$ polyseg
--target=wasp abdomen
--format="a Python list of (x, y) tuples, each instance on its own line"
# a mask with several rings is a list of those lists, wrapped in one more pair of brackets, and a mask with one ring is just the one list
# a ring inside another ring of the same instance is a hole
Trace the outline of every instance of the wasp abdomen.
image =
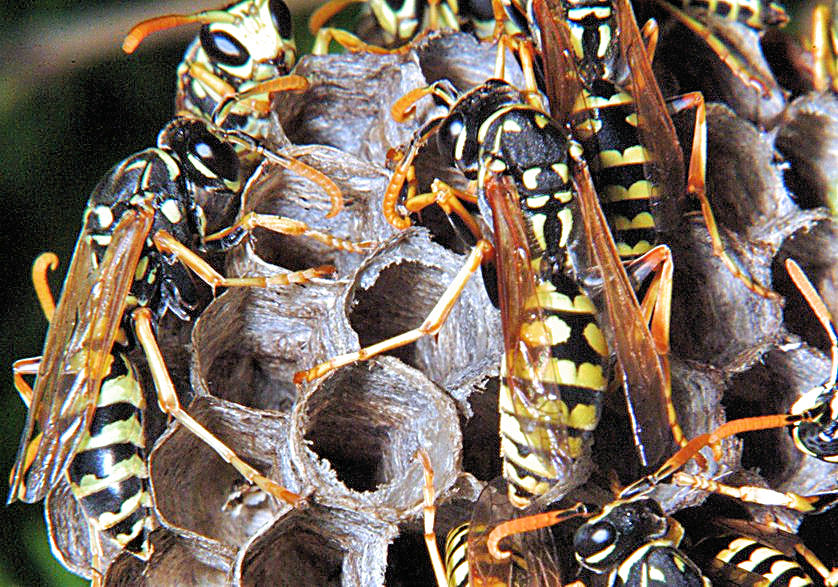
[(151, 501), (147, 485), (148, 476), (145, 457), (145, 435), (143, 426), (145, 405), (143, 393), (134, 368), (127, 359), (120, 354), (115, 359), (109, 376), (103, 381), (92, 423), (88, 432), (83, 438), (68, 470), (71, 489), (82, 505), (90, 521), (98, 530), (111, 538), (121, 547), (143, 558), (149, 557), (148, 534), (151, 528)]

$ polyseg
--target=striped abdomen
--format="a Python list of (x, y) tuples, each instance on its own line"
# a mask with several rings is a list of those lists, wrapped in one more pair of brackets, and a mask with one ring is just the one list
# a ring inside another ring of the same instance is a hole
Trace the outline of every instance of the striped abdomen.
[(142, 390), (133, 365), (120, 353), (115, 356), (109, 376), (103, 381), (92, 422), (69, 466), (68, 474), (72, 491), (81, 503), (90, 522), (97, 530), (112, 539), (122, 548), (144, 559), (150, 555), (148, 537), (151, 527), (151, 501), (147, 486), (148, 478), (145, 456), (145, 437), (143, 425), (145, 402)]
[(704, 10), (718, 17), (734, 22), (738, 22), (756, 30), (760, 30), (767, 26), (784, 24), (788, 20), (788, 16), (779, 4), (762, 0), (668, 0), (685, 10), (694, 9)]
[[(522, 224), (529, 251), (534, 289), (525, 300), (507, 300), (507, 304), (523, 304), (523, 308), (511, 308), (504, 320), (504, 329), (519, 327), (519, 332), (506, 334), (505, 339), (518, 341), (514, 348), (507, 348), (502, 366), (499, 404), (501, 447), (510, 500), (518, 507), (523, 507), (558, 483), (582, 482), (569, 478), (578, 460), (587, 458), (592, 434), (599, 420), (601, 397), (607, 382), (603, 374), (602, 363), (608, 352), (603, 336), (596, 323), (594, 307), (570, 275), (567, 247), (575, 232), (573, 214), (574, 197), (567, 164), (570, 142), (563, 130), (536, 110), (523, 106), (500, 110), (484, 124), (485, 144), (491, 146), (483, 161), (486, 169), (511, 176), (517, 187)], [(499, 259), (499, 279), (509, 282), (520, 280), (512, 261)], [(501, 255), (518, 254), (502, 250)]]
[(815, 584), (798, 562), (772, 547), (745, 536), (735, 537), (728, 536), (704, 540), (699, 546), (699, 551), (704, 554), (704, 561), (699, 561), (705, 572), (715, 583), (744, 585), (759, 584), (768, 587), (802, 587)]
[(649, 153), (640, 143), (637, 128), (637, 118), (634, 100), (631, 95), (620, 90), (613, 84), (601, 80), (594, 84), (598, 95), (592, 95), (585, 89), (577, 102), (577, 108), (573, 120), (574, 137), (584, 145), (586, 159), (590, 166), (595, 186), (605, 213), (621, 258), (631, 259), (643, 254), (656, 244), (656, 228), (650, 205), (652, 194), (656, 188), (646, 176), (643, 166), (649, 162)]

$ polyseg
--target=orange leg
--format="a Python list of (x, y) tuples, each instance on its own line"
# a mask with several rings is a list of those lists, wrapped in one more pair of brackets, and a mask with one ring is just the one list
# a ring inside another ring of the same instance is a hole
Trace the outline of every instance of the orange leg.
[(704, 221), (710, 235), (714, 255), (720, 259), (730, 272), (750, 290), (756, 294), (769, 299), (779, 299), (778, 295), (753, 279), (744, 272), (728, 254), (725, 249), (706, 192), (705, 174), (707, 157), (706, 152), (706, 109), (703, 97), (700, 92), (694, 92), (668, 100), (671, 112), (676, 113), (691, 108), (696, 109), (696, 114), (687, 185), (687, 191), (699, 200)]
[(838, 92), (838, 34), (832, 24), (836, 15), (832, 14), (829, 6), (821, 4), (812, 9), (812, 29), (809, 43), (813, 61), (812, 72), (814, 90), (818, 92), (824, 92), (830, 89), (834, 92)]
[(51, 252), (45, 252), (38, 256), (33, 264), (31, 273), (34, 287), (39, 303), (48, 322), (51, 322), (54, 314), (56, 304), (53, 296), (51, 292), (47, 276), (47, 270), (53, 270), (57, 269), (59, 262), (58, 256)]
[(356, 253), (366, 253), (379, 244), (374, 241), (365, 241), (357, 243), (340, 238), (327, 233), (311, 229), (304, 222), (280, 216), (260, 214), (253, 212), (247, 214), (234, 224), (225, 229), (206, 237), (207, 242), (223, 238), (239, 228), (250, 231), (257, 227), (261, 227), (282, 234), (309, 237), (334, 249)]
[(528, 103), (535, 108), (546, 114), (547, 110), (542, 102), (536, 79), (534, 65), (534, 55), (535, 51), (532, 42), (520, 35), (501, 34), (498, 40), (494, 76), (505, 81), (506, 63), (506, 50), (508, 49), (519, 56), (525, 83), (522, 92), (525, 96)]
[(324, 55), (329, 53), (329, 47), (332, 41), (335, 41), (345, 49), (351, 52), (367, 52), (375, 54), (406, 54), (412, 49), (412, 44), (409, 43), (393, 49), (386, 48), (368, 44), (355, 35), (345, 30), (329, 27), (324, 27), (319, 29), (316, 35), (312, 51), (312, 55)]
[(366, 360), (383, 352), (409, 344), (425, 336), (437, 334), (444, 323), (471, 276), (480, 266), (483, 260), (491, 254), (492, 247), (487, 241), (481, 240), (473, 248), (465, 263), (429, 314), (419, 327), (357, 351), (337, 356), (308, 370), (297, 372), (294, 376), (294, 382), (298, 384), (306, 381), (310, 381), (323, 376), (336, 369), (354, 362)]
[(15, 361), (12, 366), (14, 383), (15, 387), (24, 403), (28, 408), (31, 402), (33, 395), (33, 391), (30, 385), (26, 381), (22, 376), (37, 376), (42, 357), (33, 357)]
[(314, 37), (322, 29), (329, 20), (342, 11), (348, 6), (354, 3), (362, 2), (365, 0), (329, 0), (323, 4), (316, 10), (312, 14), (309, 19), (309, 31)]
[(151, 311), (147, 308), (138, 308), (132, 314), (137, 339), (140, 343), (147, 359), (157, 392), (158, 401), (161, 411), (174, 418), (182, 425), (209, 446), (223, 459), (234, 467), (247, 481), (273, 496), (294, 506), (300, 503), (303, 498), (264, 476), (251, 466), (243, 461), (237, 454), (202, 425), (191, 417), (181, 406), (154, 334), (151, 322)]
[(416, 454), (422, 464), (424, 472), (423, 503), (424, 537), (438, 587), (444, 587), (448, 585), (445, 566), (441, 558), (434, 529), (436, 508), (434, 504), (435, 500), (435, 494), (433, 482), (434, 473), (429, 456), (424, 449), (420, 448)]
[(653, 61), (659, 37), (659, 27), (657, 22), (654, 18), (647, 20), (640, 31), (645, 43), (646, 52), (648, 57), (649, 63)]
[(700, 475), (693, 475), (682, 472), (676, 472), (671, 479), (675, 485), (687, 487), (731, 497), (747, 502), (770, 506), (780, 506), (803, 512), (810, 512), (814, 511), (819, 500), (818, 496), (806, 497), (791, 492), (783, 493), (766, 488), (748, 485), (736, 487), (720, 483)]
[(286, 285), (303, 283), (313, 278), (334, 273), (334, 267), (324, 266), (279, 275), (233, 278), (227, 278), (218, 273), (205, 261), (193, 251), (181, 243), (166, 231), (160, 230), (153, 236), (153, 241), (158, 250), (164, 253), (175, 255), (183, 264), (214, 289), (218, 287), (266, 287), (272, 285)]

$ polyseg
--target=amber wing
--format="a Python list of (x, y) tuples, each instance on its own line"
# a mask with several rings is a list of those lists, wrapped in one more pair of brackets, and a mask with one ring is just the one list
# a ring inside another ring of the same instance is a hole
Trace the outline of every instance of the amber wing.
[(112, 359), (110, 352), (118, 333), (137, 266), (153, 220), (153, 213), (139, 208), (133, 208), (123, 214), (115, 228), (101, 261), (97, 266), (89, 235), (83, 231), (79, 238), (47, 337), (12, 477), (9, 502), (19, 499), (28, 502), (40, 501), (60, 479), (88, 428), (94, 411), (101, 381), (109, 372)]

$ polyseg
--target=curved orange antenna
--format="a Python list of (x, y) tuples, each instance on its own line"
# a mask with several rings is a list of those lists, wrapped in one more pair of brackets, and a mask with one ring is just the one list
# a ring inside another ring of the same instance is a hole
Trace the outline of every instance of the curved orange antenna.
[(395, 121), (401, 123), (406, 121), (415, 111), (415, 103), (425, 96), (430, 95), (436, 96), (443, 100), (451, 108), (457, 100), (437, 82), (423, 88), (417, 88), (408, 92), (399, 98), (391, 107), (391, 115)]
[(309, 19), (309, 30), (312, 35), (316, 35), (319, 29), (323, 27), (329, 20), (349, 5), (355, 3), (363, 2), (366, 0), (329, 0), (314, 12)]
[[(287, 75), (267, 80), (251, 87), (244, 91), (236, 93), (234, 89), (231, 94), (226, 94), (224, 98), (218, 105), (212, 115), (213, 123), (220, 127), (234, 106), (238, 104), (250, 100), (250, 108), (260, 114), (265, 115), (270, 112), (270, 95), (276, 92), (291, 91), (303, 91), (309, 88), (309, 82), (305, 77), (295, 74)], [(267, 99), (260, 96), (267, 95)]]
[(499, 543), (502, 539), (512, 535), (535, 530), (552, 526), (574, 517), (588, 515), (589, 513), (585, 505), (580, 502), (570, 508), (536, 514), (503, 522), (495, 527), (489, 534), (486, 543), (487, 549), (494, 559), (505, 560), (511, 556), (511, 551), (500, 550)]
[(216, 22), (234, 23), (237, 18), (224, 10), (212, 10), (188, 15), (166, 15), (145, 20), (135, 25), (124, 39), (122, 48), (125, 53), (130, 54), (135, 50), (144, 39), (152, 33), (177, 27), (182, 25), (191, 23), (208, 24)]
[(48, 322), (51, 322), (55, 309), (55, 301), (50, 288), (47, 277), (47, 270), (55, 271), (59, 265), (59, 259), (55, 253), (49, 252), (44, 252), (37, 257), (33, 264), (31, 274), (34, 288), (39, 302)]

